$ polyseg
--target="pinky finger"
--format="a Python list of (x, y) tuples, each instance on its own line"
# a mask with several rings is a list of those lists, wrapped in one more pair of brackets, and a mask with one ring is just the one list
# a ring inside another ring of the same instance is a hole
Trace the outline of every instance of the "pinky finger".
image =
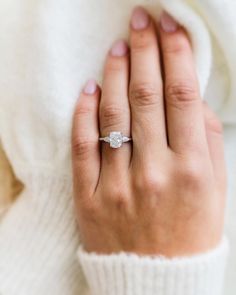
[(221, 123), (216, 114), (212, 111), (208, 105), (204, 102), (203, 104), (204, 116), (205, 120), (206, 132), (208, 144), (210, 154), (213, 168), (215, 176), (217, 180), (217, 183), (224, 183), (226, 186), (226, 169), (224, 153), (223, 128)]
[(95, 81), (90, 79), (85, 86), (82, 92), (74, 114), (72, 133), (72, 161), (74, 180), (74, 189), (76, 198), (90, 197), (94, 192), (98, 182), (100, 171), (100, 155), (99, 142), (98, 109), (100, 97), (100, 90)]

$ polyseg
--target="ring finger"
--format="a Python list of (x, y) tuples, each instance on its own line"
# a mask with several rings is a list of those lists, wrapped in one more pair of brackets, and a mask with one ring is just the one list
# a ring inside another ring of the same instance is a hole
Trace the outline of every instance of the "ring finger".
[[(130, 136), (130, 113), (128, 97), (129, 73), (129, 65), (128, 46), (125, 41), (121, 40), (116, 42), (113, 46), (108, 55), (105, 66), (103, 83), (102, 88), (102, 96), (100, 106), (100, 132), (102, 137), (109, 136), (110, 132), (116, 131), (120, 131), (126, 136)], [(121, 147), (116, 149), (110, 147), (109, 143), (102, 143), (102, 171), (105, 171), (110, 174), (117, 170), (123, 171), (124, 167), (128, 168), (131, 155), (131, 149), (130, 144), (125, 144)]]

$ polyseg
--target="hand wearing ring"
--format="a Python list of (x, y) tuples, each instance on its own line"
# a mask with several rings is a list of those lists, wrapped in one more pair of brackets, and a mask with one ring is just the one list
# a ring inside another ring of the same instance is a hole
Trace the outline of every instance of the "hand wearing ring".
[[(89, 81), (81, 94), (74, 117), (72, 145), (74, 180), (74, 190), (75, 204), (82, 242), (86, 250), (108, 254), (122, 251), (133, 252), (140, 254), (164, 255), (169, 257), (193, 254), (206, 251), (215, 247), (222, 238), (226, 189), (226, 177), (221, 123), (216, 116), (201, 100), (190, 41), (184, 29), (164, 12), (158, 26), (142, 8), (136, 8), (132, 16), (129, 41), (130, 49), (125, 41), (119, 41), (115, 43), (107, 56), (101, 90), (94, 80)], [(132, 144), (123, 142), (131, 141), (132, 136)]]

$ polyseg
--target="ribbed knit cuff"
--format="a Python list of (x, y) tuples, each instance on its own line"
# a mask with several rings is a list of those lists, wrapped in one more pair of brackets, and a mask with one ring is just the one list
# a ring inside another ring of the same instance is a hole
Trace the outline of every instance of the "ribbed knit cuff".
[(226, 261), (228, 250), (228, 243), (225, 238), (220, 245), (215, 249), (207, 253), (190, 257), (168, 259), (163, 257), (157, 257), (153, 258), (148, 256), (142, 257), (132, 254), (122, 253), (110, 255), (98, 255), (94, 253), (86, 253), (81, 245), (78, 251), (78, 257), (81, 263), (90, 288), (93, 295), (220, 295), (222, 291)]

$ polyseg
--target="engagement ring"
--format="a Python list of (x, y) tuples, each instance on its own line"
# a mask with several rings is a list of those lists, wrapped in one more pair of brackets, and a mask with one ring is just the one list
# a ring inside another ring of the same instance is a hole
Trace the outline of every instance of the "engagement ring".
[(122, 132), (112, 131), (114, 132), (110, 132), (109, 136), (105, 137), (102, 137), (98, 139), (101, 141), (105, 141), (103, 142), (109, 143), (111, 148), (118, 148), (122, 147), (123, 143), (124, 143), (128, 142), (132, 140), (130, 137), (124, 136), (123, 136)]

